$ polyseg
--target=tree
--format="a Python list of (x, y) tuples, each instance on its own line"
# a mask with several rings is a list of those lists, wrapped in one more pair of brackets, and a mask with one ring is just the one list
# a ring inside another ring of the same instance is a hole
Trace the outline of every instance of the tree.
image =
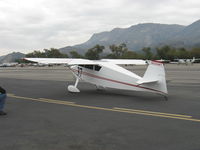
[(157, 56), (159, 59), (163, 59), (172, 60), (178, 57), (179, 57), (178, 54), (177, 50), (176, 49), (176, 48), (171, 47), (167, 45), (165, 46), (164, 46), (160, 48), (156, 48)]
[(87, 59), (96, 60), (100, 59), (100, 54), (104, 51), (102, 50), (106, 47), (103, 46), (97, 45), (87, 51), (85, 54), (85, 56)]
[(184, 48), (179, 48), (177, 51), (177, 57), (182, 59), (186, 58), (190, 58), (190, 56), (189, 51), (188, 51)]
[(125, 43), (123, 43), (118, 46), (114, 45), (114, 44), (109, 47), (112, 53), (109, 55), (109, 57), (114, 58), (121, 58), (128, 50), (128, 49)]
[(160, 48), (156, 48), (157, 54), (160, 60), (161, 59), (167, 59), (167, 54), (170, 50), (170, 47), (166, 45), (167, 46), (164, 46)]
[(61, 52), (57, 49), (53, 48), (49, 49), (51, 50), (45, 49), (44, 48), (44, 52), (47, 58), (65, 58), (69, 56), (66, 54), (59, 53)]
[(59, 53), (61, 52), (57, 49), (53, 48), (49, 49), (51, 50), (45, 49), (44, 48), (44, 52), (37, 51), (31, 52), (33, 53), (29, 53), (25, 56), (28, 57), (33, 57), (36, 58), (34, 57), (41, 58), (66, 58), (69, 56), (66, 54)]
[(45, 54), (39, 51), (35, 50), (34, 52), (26, 54), (26, 57), (34, 57), (32, 58), (37, 57), (39, 58), (46, 57)]
[(83, 56), (78, 53), (79, 52), (72, 50), (74, 51), (70, 51), (70, 54), (72, 58), (83, 58)]
[(130, 51), (128, 51), (124, 53), (121, 57), (123, 59), (135, 59), (139, 57), (139, 56), (136, 52)]
[(151, 48), (149, 47), (145, 47), (141, 50), (143, 51), (145, 55), (144, 58), (150, 60), (153, 58), (153, 53), (151, 52)]
[(168, 52), (166, 58), (167, 56), (167, 60), (173, 60), (177, 58), (178, 56), (177, 57), (178, 54), (176, 49), (174, 48), (170, 48), (170, 50)]
[(193, 57), (200, 58), (200, 48), (193, 48), (190, 53), (191, 57)]

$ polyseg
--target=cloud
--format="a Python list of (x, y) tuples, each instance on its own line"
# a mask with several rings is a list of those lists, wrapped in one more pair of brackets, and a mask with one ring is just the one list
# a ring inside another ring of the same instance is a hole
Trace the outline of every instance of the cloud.
[(148, 22), (187, 25), (200, 18), (200, 1), (196, 0), (118, 0), (75, 0), (57, 0), (59, 1), (51, 0), (19, 0), (15, 1), (11, 0), (0, 0), (0, 55), (2, 55), (14, 51), (29, 52), (33, 50), (55, 47), (58, 48), (70, 45), (79, 44), (88, 40), (93, 35), (91, 34), (113, 29), (116, 27), (128, 27), (135, 24)]

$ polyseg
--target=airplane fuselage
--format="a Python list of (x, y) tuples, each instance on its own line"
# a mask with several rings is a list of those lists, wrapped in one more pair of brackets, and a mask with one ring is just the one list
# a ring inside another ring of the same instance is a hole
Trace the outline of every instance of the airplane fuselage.
[(127, 90), (140, 91), (145, 91), (156, 92), (160, 93), (161, 92), (151, 88), (147, 87), (149, 86), (140, 85), (136, 82), (143, 78), (137, 75), (132, 72), (125, 69), (124, 68), (114, 64), (110, 64), (107, 66), (106, 64), (100, 65), (102, 66), (94, 65), (79, 65), (71, 66), (70, 68), (74, 75), (80, 79), (85, 81), (96, 85), (97, 86), (112, 88)]

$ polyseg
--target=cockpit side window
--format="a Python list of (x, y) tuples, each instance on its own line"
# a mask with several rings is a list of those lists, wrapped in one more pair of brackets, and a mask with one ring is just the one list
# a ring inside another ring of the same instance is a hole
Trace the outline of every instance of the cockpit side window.
[(85, 68), (93, 70), (93, 66), (95, 65), (85, 65)]
[(82, 67), (93, 70), (98, 71), (100, 71), (101, 67), (102, 66), (96, 65), (80, 65), (78, 66)]
[(101, 67), (102, 66), (96, 65), (95, 66), (95, 71), (100, 71)]

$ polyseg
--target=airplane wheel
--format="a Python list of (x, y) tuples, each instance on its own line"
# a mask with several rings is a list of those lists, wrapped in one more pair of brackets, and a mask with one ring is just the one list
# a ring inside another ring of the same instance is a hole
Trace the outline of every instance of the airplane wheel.
[(164, 96), (165, 100), (168, 101), (168, 97), (166, 96)]

